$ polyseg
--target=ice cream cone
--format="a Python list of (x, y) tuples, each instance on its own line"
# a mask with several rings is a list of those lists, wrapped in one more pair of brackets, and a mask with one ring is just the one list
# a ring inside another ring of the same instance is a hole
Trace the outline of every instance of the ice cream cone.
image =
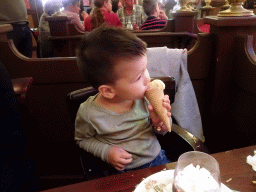
[(159, 117), (168, 130), (170, 133), (171, 131), (171, 121), (167, 114), (168, 111), (167, 110), (163, 105), (164, 91), (165, 87), (164, 83), (160, 80), (159, 81), (158, 79), (151, 82), (150, 83), (149, 88), (146, 92), (145, 95), (148, 100), (153, 107), (156, 113)]

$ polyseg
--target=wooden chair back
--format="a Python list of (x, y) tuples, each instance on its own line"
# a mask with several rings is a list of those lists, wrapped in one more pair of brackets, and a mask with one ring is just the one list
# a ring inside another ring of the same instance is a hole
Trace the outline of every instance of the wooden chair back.
[(48, 21), (50, 29), (50, 32), (51, 36), (69, 36), (69, 25), (71, 22), (71, 20), (72, 18), (68, 16), (49, 16), (48, 18), (47, 16), (45, 20)]

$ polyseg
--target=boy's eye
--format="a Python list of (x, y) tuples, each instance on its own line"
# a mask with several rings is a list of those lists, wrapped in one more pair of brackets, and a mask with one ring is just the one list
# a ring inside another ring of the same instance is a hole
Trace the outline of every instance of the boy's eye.
[(137, 81), (141, 79), (141, 74), (137, 79)]

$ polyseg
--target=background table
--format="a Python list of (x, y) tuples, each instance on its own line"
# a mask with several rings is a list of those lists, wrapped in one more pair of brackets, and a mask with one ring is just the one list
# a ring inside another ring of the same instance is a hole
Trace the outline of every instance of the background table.
[[(252, 167), (246, 163), (246, 159), (248, 155), (254, 155), (254, 150), (256, 150), (256, 145), (247, 147), (224, 152), (217, 153), (211, 155), (219, 162), (221, 175), (221, 182), (227, 186), (231, 189), (243, 192), (256, 192), (256, 185), (251, 181), (256, 181), (256, 172), (252, 170)], [(114, 175), (102, 178), (66, 186), (53, 189), (47, 190), (47, 192), (72, 192), (87, 191), (94, 192), (101, 191), (108, 192), (106, 191), (117, 192), (130, 192), (134, 191), (135, 187), (145, 178), (151, 175), (164, 169), (174, 169), (176, 165), (176, 162), (168, 164), (130, 172), (122, 174)]]

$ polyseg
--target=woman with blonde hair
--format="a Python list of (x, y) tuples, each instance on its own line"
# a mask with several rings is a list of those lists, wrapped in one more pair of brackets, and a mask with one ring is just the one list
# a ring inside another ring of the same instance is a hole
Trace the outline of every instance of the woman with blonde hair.
[(85, 31), (90, 31), (100, 26), (104, 23), (108, 24), (110, 26), (115, 26), (122, 27), (122, 24), (116, 13), (112, 13), (112, 7), (111, 0), (94, 0), (93, 3), (94, 3), (94, 7), (89, 16), (85, 19), (84, 24)]

